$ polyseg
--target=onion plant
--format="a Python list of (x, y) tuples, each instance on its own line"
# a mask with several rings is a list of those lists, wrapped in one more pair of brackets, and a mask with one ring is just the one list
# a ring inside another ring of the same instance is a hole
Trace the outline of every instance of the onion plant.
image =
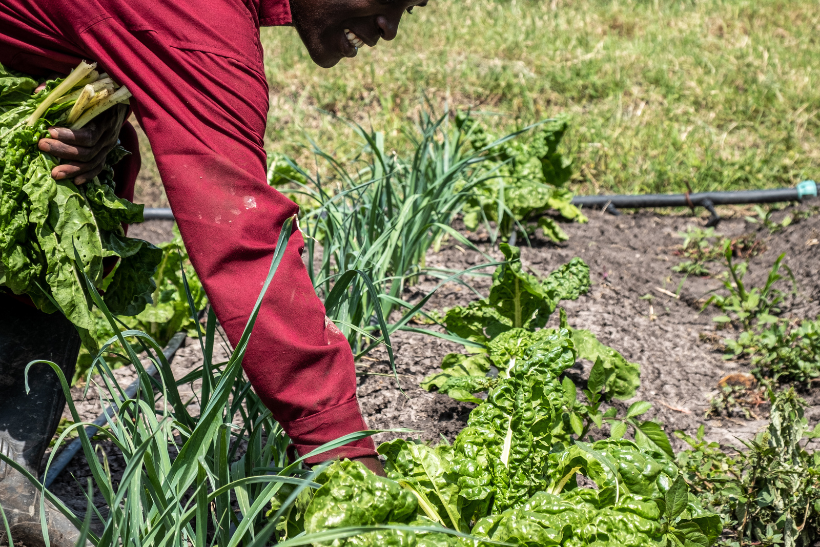
[[(317, 291), (325, 296), (328, 316), (335, 320), (354, 348), (362, 355), (386, 339), (383, 335), (404, 327), (421, 306), (412, 306), (402, 300), (402, 292), (423, 274), (456, 280), (461, 272), (426, 267), (426, 254), (448, 236), (475, 250), (475, 246), (450, 226), (476, 187), (496, 176), (495, 170), (478, 168), (490, 152), (528, 129), (511, 134), (477, 150), (471, 147), (469, 139), (471, 129), (450, 123), (448, 114), (438, 117), (422, 112), (416, 133), (406, 133), (414, 152), (410, 158), (386, 150), (384, 134), (354, 126), (356, 134), (362, 139), (361, 152), (352, 163), (353, 170), (311, 142), (317, 163), (315, 173), (309, 173), (287, 158), (287, 172), (297, 174), (289, 179), (294, 188), (288, 190), (301, 204), (308, 203), (299, 220), (306, 237), (307, 267)], [(386, 321), (397, 310), (404, 311), (388, 325)], [(495, 263), (485, 254), (489, 263), (469, 269), (476, 270)]]
[[(204, 333), (200, 337), (204, 357), (202, 366), (184, 378), (175, 379), (159, 345), (148, 334), (134, 329), (120, 332), (94, 285), (86, 279), (90, 296), (111, 323), (116, 336), (107, 341), (92, 362), (101, 380), (102, 407), (112, 405), (116, 410), (98, 435), (117, 446), (126, 464), (121, 478), (112, 477), (108, 463), (95, 449), (74, 406), (67, 381), (56, 364), (47, 362), (60, 378), (74, 423), (60, 435), (46, 469), (71, 431), (78, 433), (92, 477), (87, 489), (89, 511), (84, 522), (22, 467), (0, 453), (0, 459), (26, 476), (83, 532), (84, 538), (97, 547), (145, 546), (158, 547), (258, 547), (274, 540), (278, 521), (303, 489), (320, 487), (312, 479), (321, 469), (307, 469), (300, 463), (306, 458), (375, 433), (369, 430), (342, 437), (291, 463), (287, 456), (288, 438), (242, 376), (242, 362), (263, 295), (270, 284), (285, 251), (291, 228), (290, 219), (281, 232), (270, 270), (241, 339), (227, 362), (214, 363), (215, 316), (210, 312)], [(106, 362), (106, 355), (118, 341), (139, 374), (140, 386), (134, 398), (127, 397)], [(177, 386), (198, 380), (203, 381), (198, 397), (199, 415), (192, 415)], [(159, 381), (148, 374), (128, 339), (139, 339), (160, 372)], [(272, 497), (286, 484), (293, 493), (275, 514), (267, 515)], [(322, 541), (349, 536), (359, 532), (344, 529), (322, 533)], [(290, 545), (307, 545), (319, 540), (308, 535), (286, 541)], [(95, 489), (102, 495), (108, 510), (97, 508), (91, 502)], [(90, 528), (92, 514), (102, 525), (102, 533), (93, 533)], [(40, 503), (41, 520), (45, 522), (45, 502)]]

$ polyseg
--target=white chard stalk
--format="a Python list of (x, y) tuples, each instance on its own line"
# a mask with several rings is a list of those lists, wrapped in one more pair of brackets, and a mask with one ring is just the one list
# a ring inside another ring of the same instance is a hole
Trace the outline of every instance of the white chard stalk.
[[(110, 78), (106, 77), (89, 84), (94, 90), (97, 95), (102, 91), (107, 89), (113, 91), (120, 87)], [(65, 103), (78, 100), (78, 99), (84, 88), (83, 89), (79, 89), (61, 97), (54, 102), (57, 104)]]
[(86, 77), (75, 85), (75, 87), (88, 85), (93, 83), (99, 79), (100, 79), (100, 73), (93, 69)]
[(512, 444), (513, 437), (512, 422), (512, 417), (511, 415), (509, 422), (502, 451), (500, 458), (505, 467), (509, 470), (509, 462)]
[(67, 119), (67, 123), (70, 124), (74, 123), (94, 98), (96, 94), (93, 86), (89, 84), (84, 87), (72, 108)]
[(132, 95), (127, 88), (123, 86), (91, 108), (85, 111), (75, 123), (70, 126), (70, 129), (75, 130), (81, 129), (96, 117), (115, 105), (127, 102)]
[(67, 93), (86, 79), (91, 73), (95, 71), (97, 64), (83, 61), (80, 65), (73, 70), (69, 76), (52, 91), (26, 121), (26, 124), (30, 127), (34, 126), (37, 122), (54, 102), (60, 97)]
[[(84, 110), (87, 111), (93, 108), (98, 104), (113, 94), (115, 90), (114, 89), (104, 88), (91, 99), (85, 107)], [(67, 123), (72, 123), (77, 120), (73, 120)]]

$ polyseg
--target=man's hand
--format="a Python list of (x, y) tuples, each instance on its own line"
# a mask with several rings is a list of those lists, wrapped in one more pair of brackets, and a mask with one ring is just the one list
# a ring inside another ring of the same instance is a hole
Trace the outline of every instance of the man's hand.
[(102, 171), (107, 154), (116, 146), (128, 107), (121, 104), (110, 109), (99, 116), (83, 128), (75, 131), (67, 128), (59, 127), (49, 128), (50, 137), (39, 140), (38, 149), (62, 160), (61, 164), (52, 170), (52, 177), (56, 180), (60, 180), (73, 178), (75, 184), (79, 185), (91, 180)]
[(366, 456), (364, 457), (356, 458), (353, 460), (361, 463), (366, 467), (372, 472), (377, 475), (382, 477), (386, 477), (386, 474), (379, 458), (374, 456)]

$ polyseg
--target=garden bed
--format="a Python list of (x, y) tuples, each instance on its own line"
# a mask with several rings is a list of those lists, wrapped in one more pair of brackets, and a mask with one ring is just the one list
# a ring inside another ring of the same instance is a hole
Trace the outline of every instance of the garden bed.
[[(675, 235), (690, 225), (702, 225), (704, 220), (685, 215), (664, 216), (648, 212), (615, 217), (591, 211), (588, 223), (564, 225), (570, 241), (560, 246), (535, 236), (529, 249), (522, 245), (522, 261), (527, 268), (544, 275), (577, 255), (590, 265), (593, 289), (576, 301), (564, 302), (570, 326), (591, 330), (600, 340), (641, 365), (641, 386), (636, 398), (652, 402), (653, 408), (646, 416), (663, 422), (676, 450), (685, 446), (670, 433), (680, 429), (691, 435), (704, 423), (707, 439), (738, 446), (737, 439), (749, 439), (767, 424), (768, 404), (749, 405), (750, 416), (720, 413), (705, 418), (711, 399), (719, 393), (718, 383), (726, 374), (749, 371), (746, 363), (723, 360), (722, 338), (733, 333), (719, 330), (711, 318), (720, 313), (713, 307), (700, 312), (708, 292), (723, 286), (716, 277), (685, 277), (671, 270), (681, 259), (675, 253), (682, 240)], [(370, 427), (385, 429), (404, 427), (418, 431), (414, 436), (434, 442), (444, 437), (451, 441), (463, 427), (474, 405), (455, 401), (446, 395), (426, 392), (418, 386), (424, 377), (437, 370), (445, 354), (463, 349), (455, 344), (408, 331), (392, 336), (400, 382), (406, 396), (397, 388), (383, 349), (357, 362), (360, 402)], [(820, 216), (814, 215), (772, 234), (762, 226), (745, 221), (741, 210), (728, 210), (716, 233), (731, 237), (753, 232), (768, 250), (751, 259), (747, 282), (754, 287), (763, 284), (770, 267), (780, 253), (787, 253), (784, 262), (793, 271), (799, 294), (786, 300), (783, 314), (801, 318), (815, 318), (820, 311), (820, 281), (816, 274), (820, 234)], [(81, 515), (87, 506), (81, 490), (90, 471), (79, 455), (51, 489)], [(427, 267), (461, 269), (483, 263), (482, 255), (458, 245), (449, 244), (428, 255)], [(476, 295), (454, 282), (444, 285), (424, 309), (437, 310), (470, 302)], [(189, 339), (173, 361), (174, 376), (183, 377), (202, 360), (198, 341)], [(94, 389), (84, 401), (79, 387), (72, 390), (83, 420), (93, 420), (101, 411)], [(171, 222), (132, 227), (131, 234), (158, 242), (170, 236)], [(820, 418), (820, 399), (816, 389), (799, 391), (809, 404), (806, 415), (812, 427)], [(405, 299), (415, 301), (435, 287), (437, 280), (427, 277), (406, 292)], [(474, 244), (492, 256), (500, 258), (484, 234), (467, 234)], [(122, 462), (107, 443), (99, 443), (110, 457), (112, 475), (122, 473)], [(486, 276), (467, 280), (484, 296), (491, 280)], [(126, 368), (114, 372), (124, 386), (133, 381), (134, 373)], [(578, 378), (585, 377), (591, 363), (576, 363)], [(381, 433), (376, 440), (385, 441), (397, 435)], [(194, 393), (195, 386), (183, 392), (183, 400)], [(711, 267), (715, 275), (722, 269), (715, 265)]]

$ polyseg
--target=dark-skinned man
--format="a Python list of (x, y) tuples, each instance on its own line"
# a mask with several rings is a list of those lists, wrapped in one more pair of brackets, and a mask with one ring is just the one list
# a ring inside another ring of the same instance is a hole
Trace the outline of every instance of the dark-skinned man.
[[(259, 33), (260, 26), (294, 25), (314, 62), (328, 69), (345, 57), (355, 57), (359, 48), (395, 38), (403, 14), (427, 0), (36, 0), (4, 0), (0, 5), (0, 65), (32, 75), (66, 74), (82, 60), (97, 61), (100, 68), (132, 92), (131, 109), (150, 140), (167, 195), (190, 256), (219, 319), (232, 344), (238, 341), (267, 273), (282, 224), (299, 211), (293, 203), (267, 185), (263, 140), (268, 107), (268, 92)], [(344, 337), (327, 318), (300, 258), (305, 242), (296, 229), (263, 304), (243, 364), (254, 389), (292, 439), (295, 449), (302, 454), (343, 435), (367, 428), (358, 405), (352, 353)], [(77, 333), (63, 316), (42, 314), (20, 297), (0, 293), (0, 450), (36, 474), (65, 404), (56, 376), (47, 368), (30, 371), (30, 394), (24, 393), (23, 370), (27, 363), (40, 358), (56, 362), (71, 378), (79, 346)], [(139, 165), (134, 128), (123, 122), (124, 108), (98, 119), (95, 126), (74, 132), (58, 127), (38, 147), (63, 161), (51, 175), (81, 184), (97, 174), (107, 151), (119, 140), (134, 154), (117, 167), (117, 192), (130, 199)], [(0, 502), (13, 530), (32, 544), (39, 532), (37, 491), (19, 473), (0, 465)], [(366, 439), (329, 452), (307, 463), (333, 458), (358, 459), (374, 472), (383, 473), (372, 440)], [(46, 513), (52, 546), (73, 546), (79, 533), (50, 505)]]

